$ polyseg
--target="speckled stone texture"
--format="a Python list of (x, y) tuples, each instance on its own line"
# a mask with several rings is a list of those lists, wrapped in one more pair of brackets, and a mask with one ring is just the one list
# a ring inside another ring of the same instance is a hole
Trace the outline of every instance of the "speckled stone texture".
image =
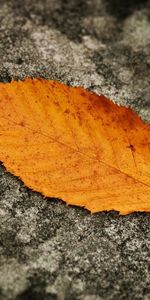
[[(119, 216), (117, 212), (105, 212), (92, 215), (84, 209), (68, 206), (56, 199), (49, 200), (25, 187), (21, 181), (6, 171), (1, 164), (0, 169), (0, 300), (122, 300), (150, 300), (150, 260), (149, 256), (150, 242), (150, 213), (136, 213), (126, 216)], [(6, 82), (12, 79), (22, 79), (27, 76), (41, 77), (59, 80), (68, 84), (83, 86), (100, 94), (105, 94), (118, 103), (132, 106), (142, 117), (146, 121), (150, 121), (150, 1), (138, 0), (44, 0), (10, 0), (0, 1), (0, 81)]]

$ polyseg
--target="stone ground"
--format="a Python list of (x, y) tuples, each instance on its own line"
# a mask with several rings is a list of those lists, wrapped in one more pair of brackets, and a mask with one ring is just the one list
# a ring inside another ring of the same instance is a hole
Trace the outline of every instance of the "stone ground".
[[(1, 164), (0, 169), (0, 300), (92, 300), (150, 300), (150, 261), (149, 252), (150, 244), (149, 213), (136, 213), (126, 216), (119, 216), (117, 212), (105, 212), (92, 215), (84, 209), (68, 206), (56, 199), (48, 200), (26, 188), (20, 180), (8, 173)], [(0, 81), (6, 82), (12, 79), (22, 79), (27, 76), (50, 78), (56, 79), (68, 84), (83, 86), (100, 94), (105, 94), (118, 103), (132, 106), (142, 117), (146, 121), (150, 121), (150, 1), (138, 0), (56, 0), (10, 0), (0, 1)]]

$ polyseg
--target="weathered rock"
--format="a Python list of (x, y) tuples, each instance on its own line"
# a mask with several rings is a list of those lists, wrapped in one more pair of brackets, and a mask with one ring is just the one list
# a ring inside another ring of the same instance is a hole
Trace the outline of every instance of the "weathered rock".
[[(18, 179), (11, 175), (1, 166), (0, 171), (0, 284), (1, 300), (25, 300), (30, 299), (39, 300), (63, 299), (70, 300), (135, 299), (150, 300), (149, 245), (150, 240), (149, 219), (149, 214), (143, 213), (137, 213), (127, 216), (120, 216), (115, 212), (91, 215), (83, 209), (67, 206), (59, 201), (45, 199), (40, 195), (29, 190)], [(83, 86), (100, 94), (102, 93), (121, 104), (130, 105), (136, 109), (145, 120), (150, 121), (150, 86), (149, 82), (150, 74), (150, 1), (128, 0), (121, 2), (117, 0), (66, 0), (39, 0), (23, 0), (0, 1), (0, 80), (22, 79), (27, 76), (53, 78), (69, 84)]]

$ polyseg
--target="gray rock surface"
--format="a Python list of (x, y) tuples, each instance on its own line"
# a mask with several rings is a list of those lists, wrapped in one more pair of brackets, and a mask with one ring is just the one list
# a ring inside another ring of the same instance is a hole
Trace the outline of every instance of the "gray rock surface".
[[(126, 216), (119, 216), (116, 212), (92, 214), (83, 209), (68, 206), (56, 199), (44, 199), (41, 195), (27, 189), (20, 180), (8, 173), (1, 164), (0, 171), (0, 300), (49, 300), (53, 299), (64, 300), (131, 300), (138, 299), (146, 300), (150, 299), (150, 261), (149, 254), (150, 242), (149, 213), (136, 213)], [(12, 79), (22, 79), (27, 76), (50, 78), (56, 79), (71, 85), (78, 85), (83, 86), (100, 94), (105, 94), (118, 103), (133, 106), (145, 121), (150, 121), (150, 1), (130, 0), (41, 0), (10, 0), (0, 1), (0, 80), (6, 82)]]

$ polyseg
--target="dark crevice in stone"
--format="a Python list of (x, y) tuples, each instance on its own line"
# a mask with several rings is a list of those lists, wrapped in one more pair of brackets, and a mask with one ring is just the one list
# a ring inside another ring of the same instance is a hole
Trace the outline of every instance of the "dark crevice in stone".
[(43, 269), (38, 269), (32, 276), (28, 277), (29, 285), (27, 289), (17, 296), (14, 300), (56, 300), (58, 299), (57, 294), (51, 293), (46, 293), (46, 285), (51, 283), (54, 281), (55, 277), (56, 276), (52, 275), (46, 271), (41, 270)]
[(21, 264), (26, 262), (27, 257), (24, 253), (24, 244), (20, 242), (16, 239), (16, 235), (18, 230), (13, 229), (11, 230), (6, 230), (2, 233), (0, 233), (0, 247), (2, 247), (2, 255), (8, 259), (11, 258), (16, 258), (19, 263), (21, 263)]
[(20, 65), (23, 63), (23, 60), (20, 56), (16, 61), (17, 64)]
[(104, 0), (104, 4), (105, 2), (107, 12), (120, 21), (125, 19), (133, 13), (133, 11), (138, 10), (139, 10), (145, 7), (145, 3), (146, 4), (150, 1), (148, 0), (121, 0), (123, 1), (117, 0)]
[(10, 76), (8, 71), (6, 70), (4, 70), (3, 73), (0, 74), (0, 82), (11, 82), (12, 80), (11, 76)]

